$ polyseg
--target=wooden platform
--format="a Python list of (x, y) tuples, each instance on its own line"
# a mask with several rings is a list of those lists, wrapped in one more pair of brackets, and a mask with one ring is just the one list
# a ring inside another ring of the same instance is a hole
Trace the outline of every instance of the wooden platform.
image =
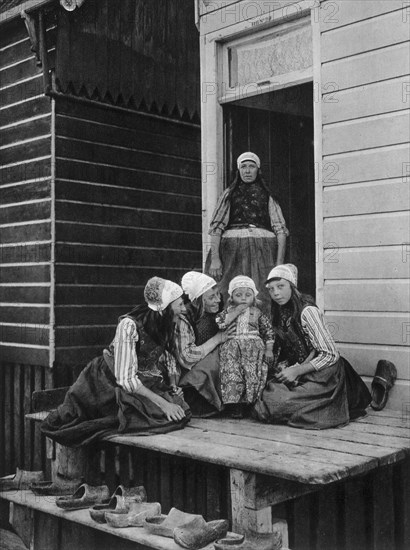
[[(0, 494), (0, 498), (11, 502), (10, 517), (10, 523), (14, 524), (13, 515), (26, 515), (27, 543), (30, 539), (30, 548), (37, 550), (60, 550), (63, 546), (59, 540), (62, 532), (68, 531), (58, 520), (82, 527), (74, 533), (71, 526), (71, 548), (91, 550), (98, 547), (99, 541), (105, 541), (98, 548), (102, 549), (109, 548), (113, 550), (119, 548), (139, 550), (145, 549), (166, 550), (181, 550), (181, 547), (170, 538), (150, 534), (142, 527), (113, 528), (105, 524), (99, 524), (91, 518), (88, 509), (71, 511), (66, 511), (57, 507), (55, 503), (56, 497), (37, 496), (29, 490), (4, 492)], [(134, 543), (129, 545), (125, 543), (119, 546), (115, 539), (120, 539)], [(213, 550), (213, 542), (201, 550)], [(46, 525), (46, 534), (40, 527)], [(70, 534), (66, 534), (67, 539)]]

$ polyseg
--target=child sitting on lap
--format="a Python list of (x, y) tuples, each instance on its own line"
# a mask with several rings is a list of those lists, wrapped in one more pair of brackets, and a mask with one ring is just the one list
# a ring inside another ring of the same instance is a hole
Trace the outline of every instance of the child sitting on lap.
[[(268, 366), (267, 362), (273, 361), (274, 332), (270, 321), (257, 306), (256, 296), (258, 292), (253, 280), (247, 276), (239, 275), (231, 280), (228, 289), (229, 296), (228, 305), (216, 318), (216, 322), (221, 330), (230, 329), (230, 335), (225, 343), (220, 346), (220, 370), (222, 401), (227, 406), (233, 418), (242, 418), (244, 411), (244, 406), (253, 404), (260, 396), (266, 384)], [(229, 328), (234, 325), (236, 329)]]

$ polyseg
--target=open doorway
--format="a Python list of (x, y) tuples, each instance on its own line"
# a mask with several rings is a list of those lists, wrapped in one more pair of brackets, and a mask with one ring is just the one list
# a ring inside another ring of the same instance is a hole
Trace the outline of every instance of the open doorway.
[(225, 155), (226, 183), (231, 183), (236, 169), (236, 157), (245, 150), (253, 151), (260, 157), (263, 176), (273, 195), (280, 204), (290, 232), (285, 261), (295, 264), (299, 270), (299, 289), (315, 297), (315, 214), (314, 169), (313, 102), (313, 83), (306, 83), (228, 103), (223, 106), (225, 141)]

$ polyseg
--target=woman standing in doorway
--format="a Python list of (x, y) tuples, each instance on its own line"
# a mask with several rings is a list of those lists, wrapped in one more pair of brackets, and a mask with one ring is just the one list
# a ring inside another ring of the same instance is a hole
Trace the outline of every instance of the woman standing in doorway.
[(253, 279), (257, 288), (263, 289), (259, 297), (263, 304), (263, 309), (267, 312), (269, 305), (269, 295), (264, 286), (269, 271), (274, 265), (283, 263), (286, 249), (286, 238), (289, 234), (280, 206), (271, 194), (261, 174), (259, 157), (251, 152), (244, 152), (237, 158), (237, 171), (234, 181), (220, 196), (210, 225), (211, 245), (205, 268), (207, 273), (218, 281), (218, 285), (224, 300), (228, 298), (228, 282), (238, 275), (245, 275)]

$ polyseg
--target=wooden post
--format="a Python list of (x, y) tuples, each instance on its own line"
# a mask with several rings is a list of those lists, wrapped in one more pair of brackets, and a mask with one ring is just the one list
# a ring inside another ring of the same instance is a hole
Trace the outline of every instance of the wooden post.
[(255, 495), (257, 495), (257, 474), (241, 471), (243, 470), (230, 469), (230, 476), (231, 501), (232, 517), (232, 527), (233, 531), (241, 534), (245, 534), (250, 531), (261, 533), (271, 533), (275, 531), (279, 532), (282, 537), (282, 543), (287, 547), (288, 541), (288, 530), (286, 520), (277, 518), (272, 519), (272, 511), (271, 506), (266, 506), (264, 502), (261, 508)]

